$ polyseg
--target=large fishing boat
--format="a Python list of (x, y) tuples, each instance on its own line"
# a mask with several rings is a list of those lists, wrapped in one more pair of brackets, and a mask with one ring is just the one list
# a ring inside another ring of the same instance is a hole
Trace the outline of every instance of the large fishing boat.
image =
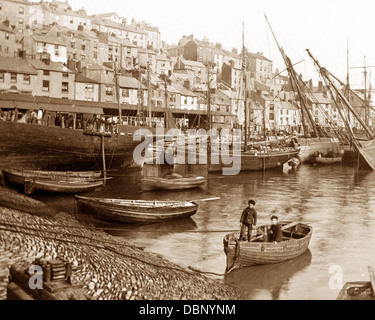
[(69, 129), (58, 127), (24, 123), (19, 123), (8, 121), (0, 121), (0, 168), (4, 169), (11, 168), (47, 170), (99, 170), (103, 169), (103, 147), (104, 149), (104, 157), (108, 168), (120, 168), (131, 161), (133, 156), (133, 151), (138, 142), (133, 141), (133, 136), (125, 134), (116, 134), (93, 132), (86, 132), (82, 130)]

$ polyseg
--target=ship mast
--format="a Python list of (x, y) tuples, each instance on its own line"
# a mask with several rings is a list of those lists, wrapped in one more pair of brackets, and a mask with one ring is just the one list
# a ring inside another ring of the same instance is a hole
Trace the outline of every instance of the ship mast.
[(306, 115), (316, 135), (317, 134), (323, 136), (325, 135), (315, 122), (311, 113), (308, 107), (308, 102), (305, 94), (302, 90), (304, 86), (303, 81), (299, 77), (295, 71), (291, 62), (289, 58), (285, 53), (283, 49), (279, 44), (270, 24), (266, 15), (265, 14), (265, 18), (273, 36), (280, 52), (286, 65), (289, 76), (291, 83), (294, 92), (297, 92), (300, 98), (301, 106), (301, 117), (304, 136), (308, 136), (308, 128), (305, 117)]
[(248, 151), (247, 150), (247, 134), (248, 128), (247, 120), (248, 116), (247, 107), (247, 86), (246, 67), (246, 57), (244, 41), (244, 22), (242, 22), (242, 69), (244, 85), (244, 136), (245, 134), (244, 141), (244, 152)]
[(310, 49), (306, 49), (307, 52), (315, 64), (318, 68), (326, 84), (333, 88), (336, 93), (340, 98), (342, 101), (350, 111), (357, 119), (360, 123), (370, 138), (371, 139), (373, 139), (373, 135), (371, 131), (368, 127), (367, 125), (358, 114), (348, 101), (341, 91), (337, 86), (330, 78), (330, 74), (325, 68), (321, 67), (319, 62), (315, 59), (309, 50)]

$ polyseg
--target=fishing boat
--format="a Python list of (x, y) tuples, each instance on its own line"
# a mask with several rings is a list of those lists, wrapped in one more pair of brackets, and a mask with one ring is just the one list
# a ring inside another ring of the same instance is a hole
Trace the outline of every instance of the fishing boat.
[(57, 180), (35, 179), (30, 179), (26, 178), (24, 184), (24, 190), (25, 194), (29, 195), (35, 192), (39, 191), (55, 193), (72, 193), (74, 194), (78, 193), (82, 193), (92, 191), (98, 188), (103, 186), (105, 179), (87, 179), (87, 178), (71, 180)]
[(75, 196), (76, 203), (78, 211), (85, 213), (91, 214), (100, 219), (104, 220), (127, 223), (151, 223), (162, 222), (190, 217), (196, 213), (199, 205), (191, 201), (154, 201), (138, 200), (118, 199), (91, 197), (79, 196)]
[(201, 176), (192, 176), (184, 177), (176, 173), (170, 173), (172, 174), (167, 174), (162, 177), (150, 176), (142, 178), (142, 190), (146, 191), (155, 190), (180, 190), (194, 188), (201, 186), (208, 181), (206, 178)]
[(374, 269), (369, 266), (368, 269), (370, 277), (370, 282), (365, 281), (347, 282), (345, 284), (338, 294), (336, 300), (375, 300), (375, 278)]
[[(236, 171), (235, 165), (239, 163), (241, 171), (259, 171), (273, 169), (283, 167), (284, 164), (293, 158), (298, 157), (299, 153), (299, 150), (295, 148), (273, 149), (266, 148), (262, 150), (258, 150), (254, 149), (252, 150), (242, 151), (237, 154), (230, 154), (230, 158), (233, 160), (231, 164), (224, 163), (221, 159), (218, 164), (210, 162), (208, 165), (208, 172), (215, 172), (222, 171), (223, 168), (231, 168)], [(216, 156), (211, 154), (211, 159)], [(217, 159), (221, 158), (217, 154)]]
[(227, 273), (235, 268), (237, 268), (254, 265), (268, 264), (282, 262), (299, 256), (305, 252), (308, 248), (312, 233), (312, 227), (306, 224), (295, 222), (279, 222), (282, 225), (283, 241), (275, 243), (275, 242), (263, 242), (264, 234), (261, 230), (268, 226), (260, 226), (256, 236), (254, 236), (250, 242), (239, 240), (239, 233), (231, 233), (226, 235), (223, 240), (224, 250), (227, 258), (226, 269)]
[(315, 162), (319, 164), (323, 164), (325, 165), (341, 163), (342, 161), (342, 156), (333, 157), (323, 156), (319, 155), (321, 156), (319, 156), (315, 158)]
[(133, 140), (133, 136), (123, 132), (125, 126), (118, 126), (119, 134), (100, 134), (100, 132), (93, 132), (75, 129), (70, 129), (53, 126), (39, 125), (27, 123), (20, 123), (8, 121), (0, 121), (0, 169), (9, 169), (14, 168), (36, 170), (64, 170), (78, 171), (97, 170), (103, 168), (103, 148), (104, 150), (104, 158), (108, 168), (115, 169), (122, 168), (133, 161), (133, 150), (140, 143)]

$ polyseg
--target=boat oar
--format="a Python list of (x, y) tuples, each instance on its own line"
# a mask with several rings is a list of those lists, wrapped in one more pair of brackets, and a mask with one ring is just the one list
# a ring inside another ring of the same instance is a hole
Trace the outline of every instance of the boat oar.
[(194, 200), (189, 200), (189, 202), (193, 202), (206, 201), (218, 200), (222, 198), (219, 197), (215, 197), (211, 198), (200, 199)]

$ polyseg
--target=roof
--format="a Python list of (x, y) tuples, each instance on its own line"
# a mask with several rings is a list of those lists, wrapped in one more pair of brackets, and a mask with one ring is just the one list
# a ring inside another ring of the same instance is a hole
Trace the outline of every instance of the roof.
[(190, 96), (197, 97), (197, 95), (191, 91), (182, 86), (183, 85), (177, 84), (173, 84), (172, 87), (181, 94), (186, 96)]
[(137, 79), (129, 77), (121, 76), (118, 77), (119, 82), (119, 86), (123, 88), (129, 88), (138, 89), (139, 87), (139, 83)]
[(3, 22), (1, 23), (0, 24), (0, 31), (3, 31), (9, 33), (13, 33), (14, 35), (15, 31), (8, 26)]
[(36, 75), (37, 73), (36, 69), (31, 65), (30, 65), (28, 61), (20, 58), (8, 57), (6, 57), (0, 56), (0, 70), (9, 72), (25, 74), (32, 74)]
[(270, 87), (256, 80), (255, 79), (254, 84), (255, 90), (267, 91), (268, 92), (270, 91)]
[[(201, 62), (197, 61), (187, 60), (181, 57), (180, 59), (182, 63), (186, 65), (191, 66), (202, 68), (205, 68), (205, 65)], [(175, 62), (178, 63), (178, 62), (179, 61)]]
[(98, 84), (98, 82), (97, 82), (93, 79), (86, 77), (81, 74), (78, 74), (75, 78), (75, 82), (86, 83), (93, 83)]
[(156, 60), (163, 61), (171, 61), (172, 63), (172, 60), (168, 58), (167, 58), (165, 54), (159, 54), (156, 56)]
[(322, 93), (312, 93), (307, 95), (310, 100), (314, 103), (324, 104), (328, 104), (332, 103), (331, 99), (326, 95)]
[(35, 34), (32, 36), (35, 41), (39, 42), (43, 42), (47, 43), (60, 45), (62, 46), (66, 46), (66, 45), (63, 41), (56, 37), (51, 35), (35, 35)]
[(73, 73), (73, 71), (72, 71), (65, 66), (60, 62), (56, 62), (50, 61), (50, 64), (47, 64), (42, 61), (43, 60), (31, 59), (27, 59), (28, 61), (35, 69), (40, 70), (47, 70), (56, 72)]
[(88, 65), (87, 64), (87, 68), (90, 70), (102, 70), (112, 72), (114, 71), (110, 68), (100, 64), (96, 63)]
[(271, 62), (273, 61), (265, 57), (261, 54), (259, 53), (255, 53), (257, 54), (253, 53), (247, 52), (247, 56), (253, 58), (263, 60), (270, 62)]

